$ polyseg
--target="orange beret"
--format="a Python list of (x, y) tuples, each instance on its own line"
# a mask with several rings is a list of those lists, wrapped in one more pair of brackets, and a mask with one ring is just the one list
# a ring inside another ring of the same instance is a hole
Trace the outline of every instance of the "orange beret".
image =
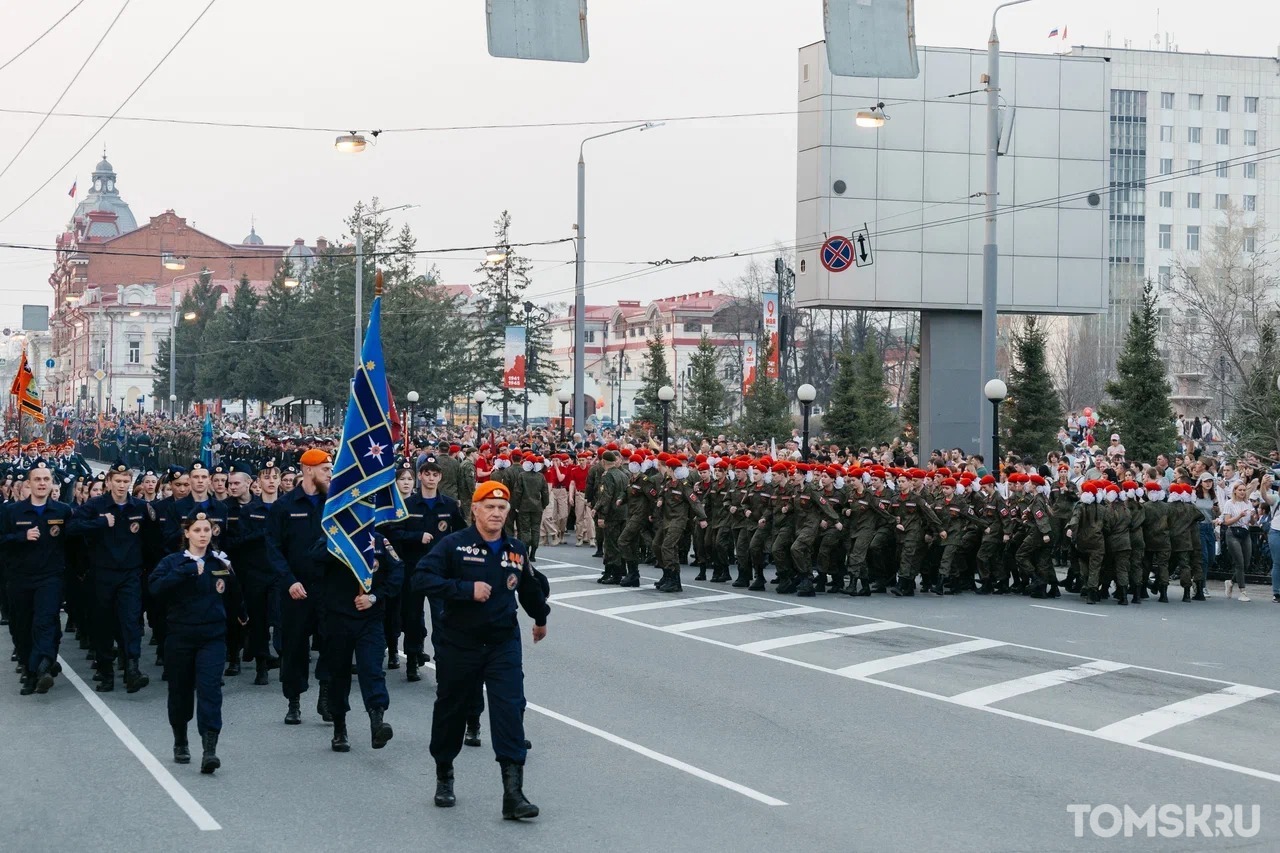
[(472, 503), (478, 503), (487, 499), (493, 499), (510, 500), (511, 496), (510, 490), (502, 483), (490, 480), (477, 485), (472, 497)]
[(303, 453), (299, 460), (301, 465), (314, 466), (329, 463), (331, 459), (328, 453), (317, 448), (312, 448)]

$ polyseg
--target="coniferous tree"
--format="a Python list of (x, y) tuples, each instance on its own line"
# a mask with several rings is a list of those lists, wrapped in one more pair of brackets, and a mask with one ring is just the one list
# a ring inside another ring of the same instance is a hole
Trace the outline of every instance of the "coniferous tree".
[[(525, 294), (529, 286), (531, 265), (528, 259), (517, 255), (510, 242), (511, 215), (504, 210), (494, 224), (495, 241), (492, 253), (497, 260), (483, 264), (476, 270), (485, 277), (477, 286), (479, 297), (477, 301), (479, 330), (468, 360), (479, 378), (478, 386), (495, 390), (489, 397), (489, 405), (504, 408), (504, 417), (511, 418), (510, 407), (523, 401), (524, 392), (505, 388), (502, 380), (506, 327), (526, 325)], [(531, 324), (525, 335), (531, 358), (526, 360), (526, 388), (531, 392), (549, 390), (550, 379), (540, 372), (539, 364), (550, 361), (541, 348), (549, 344), (549, 334), (543, 334), (544, 323)]]
[(838, 367), (837, 374), (831, 388), (831, 397), (822, 422), (823, 430), (833, 442), (846, 446), (858, 446), (858, 404), (855, 394), (856, 374), (853, 355), (850, 353), (847, 339), (838, 352), (836, 358)]
[(705, 331), (701, 337), (697, 351), (691, 355), (689, 364), (690, 372), (688, 387), (684, 402), (684, 409), (679, 419), (681, 427), (695, 436), (709, 436), (721, 423), (724, 415), (727, 396), (724, 386), (719, 376), (719, 362), (716, 348)]
[(644, 358), (643, 369), (644, 382), (638, 396), (639, 402), (636, 408), (635, 419), (641, 422), (646, 422), (655, 427), (660, 427), (662, 423), (662, 407), (657, 391), (664, 385), (671, 386), (672, 382), (667, 366), (666, 349), (661, 326), (654, 325), (654, 336), (648, 339), (648, 350)]
[(244, 348), (245, 371), (249, 396), (266, 403), (288, 396), (295, 396), (292, 390), (292, 377), (301, 368), (295, 356), (302, 331), (303, 319), (299, 310), (301, 296), (299, 287), (285, 287), (285, 281), (295, 273), (287, 261), (277, 272), (259, 304), (253, 329), (252, 342)]
[(1152, 461), (1159, 453), (1172, 453), (1176, 440), (1165, 365), (1157, 349), (1158, 320), (1153, 282), (1145, 283), (1141, 305), (1131, 314), (1130, 325), (1123, 351), (1116, 365), (1116, 378), (1107, 383), (1106, 392), (1117, 402), (1114, 411), (1108, 407), (1114, 429), (1121, 434), (1128, 458), (1145, 461)]
[(873, 446), (892, 437), (895, 425), (894, 417), (888, 406), (883, 363), (875, 347), (868, 342), (853, 359), (853, 380), (851, 391), (856, 417), (851, 446)]
[(920, 368), (919, 349), (912, 347), (913, 360), (910, 370), (907, 394), (900, 404), (899, 416), (903, 437), (907, 441), (915, 442), (919, 440), (920, 432)]
[(189, 403), (201, 399), (197, 383), (197, 366), (202, 358), (206, 328), (218, 309), (220, 293), (212, 286), (212, 272), (206, 268), (202, 270), (197, 280), (183, 296), (176, 313), (178, 327), (171, 332), (172, 340), (164, 342), (157, 348), (157, 358), (153, 368), (154, 375), (153, 394), (167, 400), (169, 393), (169, 369), (170, 347), (176, 342), (174, 393), (177, 397), (179, 410)]
[(1048, 452), (1058, 447), (1057, 431), (1062, 422), (1062, 412), (1047, 364), (1045, 331), (1038, 325), (1035, 315), (1027, 317), (1020, 333), (1015, 333), (1013, 340), (1013, 357), (1009, 375), (1009, 396), (1005, 405), (1007, 416), (1009, 450), (1042, 462)]
[(201, 397), (207, 399), (240, 399), (242, 404), (242, 415), (247, 415), (247, 403), (251, 396), (252, 368), (252, 356), (248, 345), (252, 339), (259, 299), (245, 273), (238, 284), (230, 303), (218, 309), (205, 328), (205, 344), (197, 371), (197, 384)]
[(1274, 325), (1267, 323), (1259, 329), (1258, 350), (1240, 391), (1238, 403), (1227, 423), (1227, 434), (1234, 435), (1239, 451), (1252, 451), (1265, 460), (1270, 451), (1280, 446), (1280, 392), (1277, 388), (1277, 378), (1280, 374), (1280, 350)]
[[(750, 442), (769, 442), (770, 438), (780, 443), (790, 438), (793, 424), (790, 412), (790, 403), (778, 380), (770, 379), (765, 370), (761, 369), (756, 372), (755, 381), (745, 395), (743, 416), (738, 422), (736, 431), (740, 439)], [(772, 344), (760, 353), (761, 365), (767, 364), (772, 354)]]

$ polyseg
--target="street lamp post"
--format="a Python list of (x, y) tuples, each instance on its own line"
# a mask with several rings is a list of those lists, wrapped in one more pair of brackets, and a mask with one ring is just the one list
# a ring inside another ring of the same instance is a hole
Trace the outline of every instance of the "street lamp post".
[(585, 171), (584, 148), (588, 141), (633, 130), (642, 131), (660, 126), (665, 122), (645, 122), (587, 137), (580, 144), (580, 152), (577, 167), (577, 223), (574, 328), (573, 400), (575, 425), (585, 423), (585, 240)]
[(566, 437), (566, 409), (573, 396), (571, 392), (563, 388), (557, 392), (556, 397), (560, 405), (560, 441), (563, 443)]
[(170, 420), (176, 420), (176, 405), (177, 397), (175, 393), (171, 393), (169, 397), (170, 405)]
[(995, 478), (999, 481), (1000, 464), (999, 457), (999, 409), (1000, 405), (1007, 395), (1007, 386), (1001, 379), (991, 379), (984, 385), (984, 395), (992, 404), (991, 463), (990, 470)]
[(668, 451), (669, 431), (669, 415), (670, 405), (675, 396), (675, 389), (668, 385), (664, 385), (659, 388), (657, 393), (661, 405), (663, 414), (662, 437), (662, 447), (664, 452)]
[[(999, 79), (1000, 43), (996, 28), (996, 16), (1001, 9), (1030, 1), (1026, 0), (1009, 0), (997, 6), (993, 12), (988, 47), (986, 150), (985, 154), (986, 176), (985, 201), (980, 359), (981, 376), (987, 380), (996, 379), (998, 263), (997, 238), (997, 224), (999, 124)], [(985, 433), (984, 415), (980, 410), (979, 421), (979, 433)]]
[(803, 461), (808, 462), (810, 454), (809, 423), (811, 406), (816, 398), (817, 392), (813, 384), (805, 383), (797, 387), (796, 396), (801, 405), (802, 419), (802, 441), (801, 452)]
[(414, 390), (410, 390), (407, 395), (409, 406), (407, 424), (407, 429), (405, 437), (405, 454), (406, 458), (410, 457), (412, 444), (414, 416), (417, 404), (420, 398), (419, 393)]
[(487, 393), (482, 389), (475, 391), (474, 398), (476, 403), (477, 421), (477, 430), (479, 431), (483, 422), (483, 417), (482, 410), (483, 404), (487, 399)]

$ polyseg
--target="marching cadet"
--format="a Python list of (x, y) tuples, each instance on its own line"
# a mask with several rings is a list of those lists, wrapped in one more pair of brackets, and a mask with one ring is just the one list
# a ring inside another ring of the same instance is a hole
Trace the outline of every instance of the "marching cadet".
[(1145, 540), (1143, 529), (1145, 522), (1145, 503), (1140, 500), (1140, 495), (1145, 495), (1146, 491), (1135, 482), (1127, 480), (1121, 483), (1121, 499), (1126, 503), (1130, 520), (1130, 555), (1128, 575), (1128, 589), (1132, 597), (1132, 604), (1141, 604), (1142, 594), (1146, 591), (1143, 576), (1145, 572), (1144, 548)]
[(1083, 594), (1090, 605), (1098, 602), (1102, 568), (1105, 555), (1104, 509), (1098, 502), (1098, 482), (1086, 481), (1081, 487), (1081, 493), (1065, 532), (1066, 536), (1072, 539), (1078, 551), (1085, 556), (1087, 567), (1085, 575)]
[(672, 455), (663, 455), (658, 458), (658, 469), (664, 479), (661, 495), (658, 504), (662, 511), (660, 516), (661, 552), (658, 566), (663, 569), (663, 576), (657, 588), (661, 592), (682, 592), (680, 573), (680, 543), (685, 530), (692, 522), (705, 529), (707, 524), (705, 512), (688, 480), (688, 470), (682, 462)]
[(977, 553), (977, 561), (981, 587), (978, 591), (979, 595), (1003, 594), (1005, 577), (1000, 577), (1003, 566), (1000, 551), (1003, 526), (1007, 513), (1003, 500), (996, 489), (995, 476), (988, 474), (979, 479), (979, 493), (974, 496), (975, 512), (981, 519), (981, 538)]
[(20, 694), (47, 693), (61, 669), (57, 661), (60, 637), (59, 622), (66, 561), (66, 532), (73, 513), (71, 506), (51, 498), (54, 476), (47, 460), (38, 458), (26, 474), (31, 496), (19, 501), (7, 503), (0, 512), (0, 545), (3, 549), (10, 615), (10, 628), (19, 665), (24, 669)]
[(601, 469), (600, 463), (593, 458), (590, 448), (581, 449), (574, 464), (570, 466), (569, 470), (573, 480), (574, 491), (573, 496), (575, 547), (585, 546), (596, 547), (596, 526), (592, 510)]
[(786, 463), (778, 462), (773, 465), (772, 471), (775, 479), (774, 504), (771, 509), (774, 536), (771, 545), (771, 555), (776, 568), (776, 593), (783, 594), (785, 589), (794, 590), (795, 570), (791, 560), (791, 547), (794, 543), (796, 524), (795, 497), (803, 485), (803, 472)]
[(229, 495), (228, 490), (228, 480), (231, 469), (229, 466), (219, 464), (214, 466), (210, 471), (210, 483), (209, 490), (215, 500), (225, 503), (228, 499)]
[(894, 509), (897, 520), (896, 528), (902, 536), (902, 551), (898, 570), (897, 585), (889, 590), (896, 596), (913, 596), (915, 592), (916, 577), (920, 573), (927, 546), (926, 537), (936, 535), (941, 529), (941, 524), (925, 496), (921, 494), (925, 473), (918, 469), (912, 469), (898, 479), (902, 487)]
[(640, 539), (642, 531), (655, 520), (651, 508), (657, 501), (658, 485), (648, 471), (642, 471), (641, 461), (633, 453), (627, 467), (630, 473), (626, 502), (626, 520), (618, 539), (620, 553), (628, 568), (628, 572), (619, 585), (639, 587)]
[[(167, 546), (165, 538), (168, 519), (172, 516), (176, 502), (188, 496), (190, 492), (190, 480), (186, 469), (180, 466), (168, 466), (163, 482), (170, 487), (170, 496), (157, 499), (151, 503), (158, 523), (151, 527), (145, 543), (145, 565), (150, 569), (154, 569), (161, 559), (174, 551)], [(157, 647), (156, 665), (163, 668), (165, 640), (167, 633), (165, 605), (151, 594), (148, 574), (143, 589), (143, 600), (148, 622), (152, 631), (151, 643)]]
[(816, 550), (818, 570), (815, 592), (826, 592), (826, 577), (830, 574), (830, 591), (834, 593), (843, 591), (844, 566), (847, 558), (847, 537), (845, 531), (845, 486), (842, 468), (837, 465), (830, 465), (825, 468), (822, 487), (818, 500), (820, 507), (826, 505), (835, 516), (834, 522), (828, 519), (826, 525), (820, 524)]
[[(1026, 498), (1022, 508), (1024, 535), (1016, 553), (1017, 564), (1024, 581), (1023, 592), (1033, 598), (1059, 597), (1056, 575), (1053, 571), (1050, 551), (1052, 540), (1051, 510), (1046, 497), (1047, 483), (1041, 475), (1033, 474), (1026, 477), (1023, 483)], [(1123, 520), (1126, 546), (1128, 538), (1127, 513)]]
[(331, 663), (328, 685), (328, 709), (333, 721), (331, 748), (334, 752), (348, 752), (350, 748), (346, 727), (351, 681), (351, 663), (353, 654), (364, 705), (370, 720), (372, 749), (382, 749), (393, 738), (393, 728), (383, 719), (390, 702), (382, 664), (385, 645), (384, 616), (391, 591), (400, 589), (403, 578), (403, 566), (396, 553), (380, 533), (374, 531), (371, 587), (367, 593), (348, 565), (328, 553), (325, 540), (321, 538), (313, 545), (312, 556), (323, 572), (318, 591), (323, 609), (322, 656)]
[(441, 637), (437, 645), (437, 693), (433, 713), (430, 752), (436, 763), (437, 787), (433, 803), (440, 808), (456, 805), (453, 762), (461, 748), (469, 709), (482, 684), (487, 687), (494, 752), (500, 764), (504, 790), (502, 812), (504, 819), (536, 818), (540, 810), (526, 799), (522, 789), (526, 750), (522, 715), (525, 703), (517, 602), (535, 622), (532, 635), (535, 644), (545, 637), (549, 611), (545, 593), (531, 566), (523, 542), (504, 535), (503, 526), (510, 509), (510, 489), (491, 480), (477, 487), (472, 497), (473, 526), (442, 539), (416, 567), (413, 577), (414, 589), (444, 601)]
[(695, 580), (706, 580), (706, 569), (710, 559), (710, 545), (706, 538), (709, 533), (712, 515), (707, 503), (711, 493), (712, 480), (709, 465), (705, 459), (690, 467), (692, 471), (696, 468), (696, 479), (693, 483), (694, 493), (706, 513), (708, 523), (707, 527), (694, 527), (692, 541), (694, 556), (694, 563), (699, 570)]
[[(269, 671), (278, 661), (278, 650), (272, 656), (270, 629), (275, 626), (277, 641), (279, 636), (278, 593), (275, 574), (268, 555), (267, 536), (267, 517), (276, 494), (270, 493), (271, 503), (266, 502), (267, 492), (255, 497), (250, 490), (255, 474), (246, 462), (236, 462), (228, 479), (228, 489), (226, 549), (231, 562), (237, 569), (238, 586), (248, 615), (245, 652), (255, 660), (256, 673), (253, 685), (261, 686), (269, 684)], [(267, 470), (278, 475), (274, 458), (260, 462), (259, 480)]]
[(942, 529), (939, 535), (942, 545), (939, 569), (933, 591), (937, 595), (956, 594), (962, 590), (959, 576), (962, 568), (966, 564), (964, 539), (970, 523), (969, 516), (970, 509), (962, 496), (957, 494), (957, 479), (950, 477), (941, 480), (940, 497), (934, 508), (942, 524)]
[(439, 441), (437, 446), (436, 458), (442, 473), (440, 488), (441, 493), (456, 500), (460, 499), (460, 488), (462, 476), (461, 464), (452, 454), (457, 453), (461, 448), (456, 445), (452, 445), (447, 441)]
[(467, 446), (463, 452), (463, 459), (459, 462), (458, 483), (459, 494), (457, 498), (462, 516), (469, 524), (470, 514), (470, 496), (473, 492), (477, 481), (476, 451), (474, 447)]
[[(281, 687), (288, 704), (284, 722), (289, 725), (301, 724), (300, 697), (308, 688), (311, 638), (322, 636), (319, 588), (323, 578), (323, 567), (315, 561), (312, 549), (317, 541), (323, 541), (322, 516), (332, 472), (332, 464), (327, 452), (312, 447), (301, 455), (302, 470), (299, 485), (273, 503), (268, 513), (266, 538), (269, 559), (281, 590)], [(327, 700), (328, 680), (327, 662), (322, 652), (316, 666), (316, 678), (319, 685), (317, 712), (325, 722), (331, 721)]]
[(131, 478), (127, 465), (118, 459), (107, 471), (107, 484), (109, 493), (90, 499), (76, 512), (68, 526), (68, 535), (85, 535), (94, 592), (93, 606), (97, 623), (96, 649), (98, 692), (111, 692), (114, 688), (112, 641), (118, 636), (121, 642), (126, 689), (131, 694), (147, 686), (150, 679), (139, 670), (142, 625), (141, 604), (141, 581), (143, 570), (143, 546), (147, 528), (156, 523), (154, 509), (143, 501), (129, 496)]
[(550, 490), (543, 474), (541, 457), (527, 454), (522, 461), (522, 470), (518, 477), (519, 487), (515, 491), (517, 502), (515, 509), (517, 513), (517, 534), (528, 549), (530, 562), (536, 562), (536, 555), (539, 543), (539, 532), (543, 515), (550, 502)]
[(632, 562), (623, 554), (619, 540), (621, 530), (627, 520), (627, 496), (629, 488), (629, 478), (620, 467), (620, 456), (614, 450), (608, 450), (601, 456), (602, 472), (596, 479), (596, 493), (593, 497), (593, 511), (595, 522), (601, 529), (601, 543), (603, 548), (604, 572), (598, 583), (639, 586), (638, 561), (634, 564), (635, 577), (632, 585), (631, 580)]
[[(233, 594), (237, 578), (224, 554), (211, 549), (214, 520), (204, 510), (196, 510), (182, 522), (185, 550), (164, 557), (152, 573), (152, 590), (166, 604), (168, 632), (165, 653), (168, 688), (168, 717), (174, 736), (174, 762), (189, 764), (188, 725), (194, 713), (202, 746), (201, 773), (211, 774), (222, 765), (216, 750), (222, 726), (222, 667), (226, 657), (226, 627), (229, 612), (242, 626), (249, 620), (241, 597)], [(230, 610), (228, 601), (237, 601), (237, 608)]]
[[(1171, 571), (1176, 572), (1185, 591), (1195, 581), (1202, 581), (1191, 561), (1193, 553), (1198, 557), (1199, 547), (1197, 536), (1201, 513), (1192, 505), (1193, 489), (1189, 484), (1175, 483), (1169, 489), (1168, 519), (1171, 557), (1170, 561)], [(1160, 601), (1167, 602), (1168, 577), (1159, 583)]]
[(751, 580), (748, 589), (755, 591), (762, 591), (766, 589), (764, 572), (769, 555), (773, 534), (772, 525), (773, 507), (775, 500), (775, 490), (779, 484), (774, 483), (774, 474), (767, 459), (762, 462), (756, 489), (748, 494), (745, 512), (751, 534), (748, 544), (747, 551), (750, 560)]
[(1143, 540), (1145, 558), (1150, 565), (1150, 569), (1145, 565), (1141, 568), (1142, 592), (1146, 592), (1149, 572), (1155, 575), (1154, 585), (1150, 589), (1157, 591), (1169, 583), (1171, 515), (1174, 511), (1174, 505), (1165, 500), (1165, 493), (1159, 482), (1147, 482), (1144, 487), (1147, 499), (1144, 509)]
[[(224, 537), (228, 527), (228, 507), (212, 493), (214, 471), (199, 460), (195, 460), (188, 467), (187, 475), (191, 490), (186, 497), (175, 500), (170, 506), (167, 516), (162, 521), (166, 554), (180, 550), (182, 541), (182, 525), (184, 520), (197, 511), (206, 513), (211, 520), (213, 538), (211, 545), (215, 550), (223, 549), (225, 545)], [(225, 675), (232, 676), (241, 674), (241, 656), (244, 640), (242, 627), (234, 615), (239, 603), (235, 602), (231, 605), (232, 614), (228, 619), (226, 642), (228, 654)], [(235, 594), (240, 595), (238, 585)]]
[(1119, 486), (1114, 483), (1108, 483), (1105, 498), (1107, 502), (1103, 519), (1105, 544), (1109, 567), (1115, 579), (1118, 604), (1128, 605), (1127, 589), (1131, 543), (1129, 528), (1129, 515), (1126, 505), (1119, 501)]
[(863, 479), (863, 469), (856, 467), (851, 470), (847, 486), (848, 494), (844, 510), (845, 522), (850, 531), (849, 551), (847, 557), (847, 568), (850, 581), (844, 592), (851, 596), (871, 596), (871, 590), (868, 561), (868, 554), (878, 526), (881, 522)]

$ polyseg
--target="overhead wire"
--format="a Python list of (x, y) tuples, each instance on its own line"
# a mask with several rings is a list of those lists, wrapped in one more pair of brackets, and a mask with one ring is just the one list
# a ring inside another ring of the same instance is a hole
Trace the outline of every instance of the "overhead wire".
[(83, 4), (86, 0), (78, 0), (75, 4), (35, 39), (26, 46), (2, 65), (0, 65), (0, 72), (2, 72), (13, 63), (38, 44), (64, 21)]

